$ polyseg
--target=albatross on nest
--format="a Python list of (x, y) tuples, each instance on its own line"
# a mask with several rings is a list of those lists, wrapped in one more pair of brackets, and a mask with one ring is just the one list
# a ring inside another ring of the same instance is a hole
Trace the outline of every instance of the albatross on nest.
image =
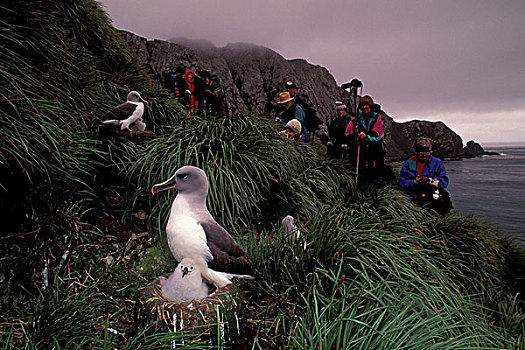
[(140, 95), (137, 91), (130, 91), (127, 96), (127, 101), (121, 104), (107, 112), (102, 123), (106, 125), (111, 125), (120, 126), (121, 131), (127, 130), (128, 131), (145, 131), (146, 125), (143, 121), (142, 117), (144, 112), (144, 103), (149, 104)]
[(175, 175), (163, 183), (154, 185), (151, 189), (153, 194), (171, 188), (176, 187), (179, 191), (172, 205), (166, 229), (169, 247), (176, 260), (180, 262), (185, 258), (191, 258), (199, 270), (204, 279), (213, 284), (220, 289), (231, 283), (230, 279), (235, 277), (252, 279), (257, 272), (247, 254), (224, 228), (217, 223), (207, 209), (206, 200), (208, 189), (208, 182), (206, 174), (202, 169), (191, 166), (184, 166), (176, 171)]

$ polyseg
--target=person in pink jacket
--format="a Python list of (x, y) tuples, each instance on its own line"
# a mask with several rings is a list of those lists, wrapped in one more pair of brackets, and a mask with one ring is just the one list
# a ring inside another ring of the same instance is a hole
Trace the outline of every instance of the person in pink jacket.
[(359, 165), (361, 169), (367, 166), (369, 170), (378, 171), (384, 166), (384, 159), (385, 153), (383, 145), (384, 133), (382, 120), (380, 114), (374, 110), (375, 105), (372, 98), (367, 95), (360, 99), (358, 115), (349, 122), (346, 128), (345, 135), (348, 141), (347, 144), (352, 145), (349, 150), (350, 154), (350, 158), (354, 164), (357, 164), (357, 154), (359, 149), (360, 157)]

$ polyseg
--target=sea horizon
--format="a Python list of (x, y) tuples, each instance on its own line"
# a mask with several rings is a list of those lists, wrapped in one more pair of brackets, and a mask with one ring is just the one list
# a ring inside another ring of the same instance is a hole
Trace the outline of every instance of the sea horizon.
[(525, 172), (525, 142), (501, 142), (482, 143), (484, 150), (497, 152), (501, 155), (492, 155), (473, 158), (449, 161), (444, 162), (450, 181), (449, 188), (456, 211), (464, 213), (472, 213), (489, 222), (500, 229), (506, 234), (514, 238), (515, 242), (525, 248), (525, 185), (525, 181), (522, 177)]
[(488, 147), (493, 148), (524, 148), (525, 146), (525, 141), (491, 141), (487, 142), (476, 142), (481, 145), (486, 152)]

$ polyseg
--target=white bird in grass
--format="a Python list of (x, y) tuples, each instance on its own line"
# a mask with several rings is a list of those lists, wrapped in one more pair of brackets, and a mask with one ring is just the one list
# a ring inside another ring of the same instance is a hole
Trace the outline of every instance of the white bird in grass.
[(291, 236), (295, 236), (296, 239), (299, 239), (301, 234), (300, 231), (294, 223), (294, 218), (290, 215), (288, 215), (282, 220), (281, 225), (284, 229), (286, 234), (291, 237)]
[(144, 113), (144, 103), (149, 104), (140, 95), (137, 91), (130, 91), (127, 96), (127, 101), (117, 106), (109, 111), (104, 115), (102, 123), (106, 125), (111, 125), (120, 126), (121, 131), (127, 130), (130, 131), (145, 131), (146, 125), (143, 121), (142, 117)]
[(184, 166), (176, 171), (175, 175), (163, 183), (154, 185), (151, 190), (153, 194), (171, 188), (176, 187), (179, 191), (172, 205), (169, 219), (166, 228), (169, 248), (177, 261), (181, 261), (185, 258), (191, 258), (205, 280), (213, 284), (220, 289), (231, 283), (233, 277), (252, 279), (257, 272), (247, 254), (224, 228), (217, 223), (207, 209), (206, 200), (208, 189), (208, 182), (206, 174), (202, 169), (191, 166)]
[[(301, 238), (301, 233), (298, 227), (294, 224), (294, 220), (293, 216), (289, 215), (287, 215), (281, 222), (281, 226), (283, 229), (285, 234), (291, 239), (299, 241)], [(303, 249), (305, 249), (306, 251), (307, 243), (303, 242)]]
[(168, 279), (161, 279), (160, 282), (163, 296), (167, 299), (176, 302), (188, 302), (194, 300), (200, 300), (208, 296), (209, 292), (209, 286), (204, 282), (199, 269), (196, 268), (193, 260), (189, 258), (184, 258), (178, 265), (174, 272), (170, 275)]

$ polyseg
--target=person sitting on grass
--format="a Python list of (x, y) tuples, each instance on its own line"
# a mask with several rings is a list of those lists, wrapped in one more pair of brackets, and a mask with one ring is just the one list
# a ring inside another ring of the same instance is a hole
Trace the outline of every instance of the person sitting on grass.
[(408, 158), (401, 168), (399, 179), (399, 186), (406, 191), (410, 198), (414, 203), (427, 209), (431, 209), (443, 215), (449, 212), (453, 207), (451, 202), (449, 193), (445, 190), (449, 183), (449, 179), (446, 173), (445, 167), (442, 161), (438, 158), (431, 155), (433, 143), (432, 139), (425, 137), (418, 137), (413, 146), (416, 154)]

